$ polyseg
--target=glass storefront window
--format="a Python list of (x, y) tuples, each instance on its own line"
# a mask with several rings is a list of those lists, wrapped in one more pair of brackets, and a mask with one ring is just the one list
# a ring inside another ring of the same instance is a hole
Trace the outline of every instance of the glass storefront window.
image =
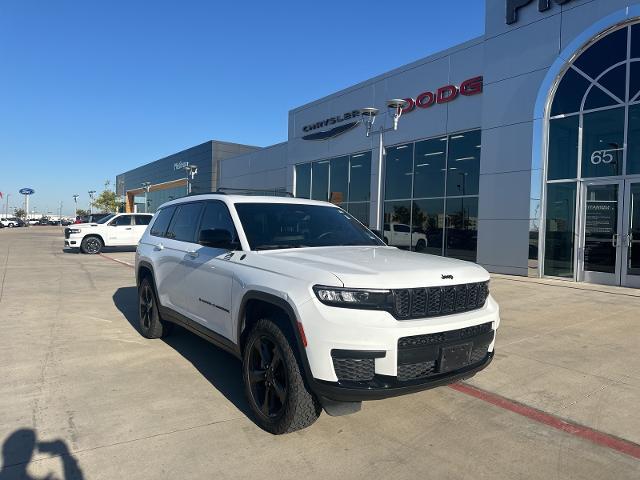
[(446, 209), (447, 213), (446, 218), (445, 255), (449, 257), (475, 262), (477, 253), (478, 197), (469, 197), (467, 198), (448, 198), (446, 202)]
[(414, 168), (414, 178), (413, 197), (417, 198), (440, 197), (444, 196), (446, 161), (447, 137), (443, 137), (419, 142), (415, 143)]
[(366, 152), (364, 153), (356, 154), (351, 156), (350, 161), (349, 186), (349, 202), (364, 201), (369, 201), (371, 196), (371, 152)]
[(410, 249), (411, 245), (411, 230), (410, 226), (411, 218), (411, 204), (409, 200), (397, 201), (385, 202), (384, 211), (384, 218), (383, 235), (385, 243), (389, 245), (404, 249)]
[(330, 160), (330, 190), (329, 201), (333, 203), (340, 203), (348, 201), (349, 162), (349, 157), (347, 156), (335, 158)]
[(585, 114), (583, 118), (583, 141), (582, 164), (582, 177), (597, 177), (618, 175), (622, 174), (622, 167), (624, 148), (624, 132), (625, 108), (616, 108)]
[(315, 200), (326, 201), (328, 200), (329, 186), (329, 159), (324, 161), (314, 162), (312, 165), (311, 198)]
[(554, 183), (547, 185), (547, 200), (544, 269), (545, 275), (564, 277), (573, 277), (574, 242), (576, 197), (576, 183)]
[(412, 194), (413, 161), (413, 144), (407, 144), (398, 146), (386, 148), (386, 167), (385, 190), (385, 199), (389, 200), (394, 199), (402, 199), (411, 198)]
[(443, 236), (444, 228), (444, 198), (439, 199), (414, 200), (412, 206), (412, 243), (418, 252), (438, 255), (442, 255)]
[(352, 215), (363, 224), (368, 227), (369, 225), (370, 202), (360, 202), (356, 203), (349, 203), (346, 209)]
[(550, 120), (549, 147), (547, 176), (548, 180), (567, 179), (577, 178), (578, 143), (579, 141), (579, 114), (573, 116), (555, 119)]
[(630, 107), (629, 108), (628, 139), (627, 168), (627, 174), (631, 175), (634, 174), (640, 174), (640, 105), (637, 104)]
[(304, 164), (300, 164), (296, 165), (295, 170), (295, 174), (296, 182), (295, 191), (296, 197), (301, 198), (310, 198), (311, 180), (311, 164), (308, 163)]
[(481, 132), (478, 130), (451, 136), (449, 142), (447, 168), (447, 197), (454, 196), (477, 195), (479, 190), (480, 153), (481, 151)]

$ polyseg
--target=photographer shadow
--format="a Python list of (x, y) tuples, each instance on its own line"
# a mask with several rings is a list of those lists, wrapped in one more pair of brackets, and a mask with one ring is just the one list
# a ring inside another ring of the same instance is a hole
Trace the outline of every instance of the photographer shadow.
[(64, 480), (83, 480), (84, 476), (75, 458), (64, 441), (59, 439), (51, 441), (38, 441), (36, 432), (28, 427), (14, 431), (6, 438), (2, 446), (2, 468), (0, 472), (0, 480), (22, 479), (27, 480), (52, 480), (56, 477), (50, 473), (43, 477), (32, 476), (27, 470), (35, 452), (46, 453), (61, 460)]

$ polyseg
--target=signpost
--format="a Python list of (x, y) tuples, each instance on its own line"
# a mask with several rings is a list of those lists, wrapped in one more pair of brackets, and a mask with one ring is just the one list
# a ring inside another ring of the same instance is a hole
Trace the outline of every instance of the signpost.
[[(35, 193), (35, 192), (36, 191), (31, 188), (26, 187), (19, 190), (20, 194), (24, 195), (24, 207), (25, 215), (28, 216), (29, 208), (29, 196)], [(26, 218), (25, 216), (25, 220), (26, 222)]]

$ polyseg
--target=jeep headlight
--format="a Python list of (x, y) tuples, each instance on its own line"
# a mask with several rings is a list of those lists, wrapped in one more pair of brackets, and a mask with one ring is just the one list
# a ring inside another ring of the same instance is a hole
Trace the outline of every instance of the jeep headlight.
[(317, 297), (323, 304), (340, 307), (365, 309), (388, 310), (393, 307), (393, 295), (391, 290), (377, 289), (351, 289), (347, 288), (331, 287), (316, 285), (313, 289)]

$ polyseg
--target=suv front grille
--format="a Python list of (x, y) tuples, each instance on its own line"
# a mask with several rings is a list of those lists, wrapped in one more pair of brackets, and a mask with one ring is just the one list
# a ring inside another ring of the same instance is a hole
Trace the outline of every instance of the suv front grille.
[(483, 308), (489, 294), (488, 282), (482, 282), (462, 285), (393, 290), (394, 302), (394, 317), (401, 319), (420, 318), (452, 314)]
[(373, 379), (375, 374), (375, 360), (372, 358), (337, 358), (333, 357), (333, 362), (335, 373), (339, 380), (340, 381), (368, 381)]

